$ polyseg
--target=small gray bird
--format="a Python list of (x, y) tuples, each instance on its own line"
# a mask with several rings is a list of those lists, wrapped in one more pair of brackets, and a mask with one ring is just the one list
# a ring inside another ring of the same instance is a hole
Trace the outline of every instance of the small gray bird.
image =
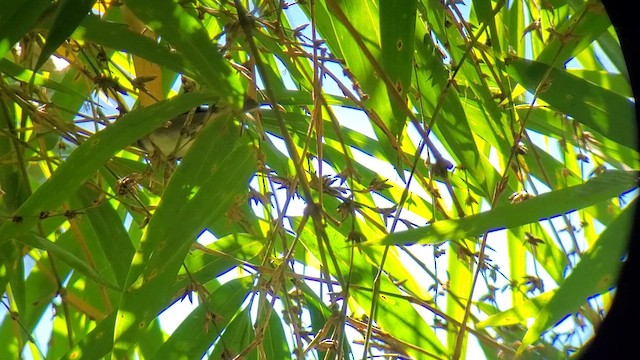
[[(198, 133), (209, 119), (219, 116), (228, 112), (229, 107), (219, 108), (214, 105), (209, 108), (199, 107), (192, 111), (183, 114), (167, 122), (142, 139), (138, 140), (137, 146), (152, 156), (160, 152), (165, 158), (179, 159), (183, 157), (187, 152)], [(246, 98), (243, 108), (243, 112), (248, 112), (256, 109), (259, 105), (255, 100)]]

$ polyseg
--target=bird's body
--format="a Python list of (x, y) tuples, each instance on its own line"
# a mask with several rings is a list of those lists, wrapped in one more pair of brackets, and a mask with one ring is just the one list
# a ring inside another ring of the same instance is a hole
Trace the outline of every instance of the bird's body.
[(137, 145), (151, 155), (156, 154), (159, 152), (166, 157), (172, 157), (178, 159), (184, 156), (191, 145), (197, 134), (214, 111), (199, 107), (194, 111), (183, 114), (172, 120), (168, 121), (147, 136), (139, 140)]
[[(199, 132), (207, 121), (224, 114), (228, 114), (231, 108), (227, 106), (220, 107), (214, 106), (207, 107), (199, 107), (194, 110), (187, 112), (167, 122), (137, 142), (137, 146), (151, 156), (161, 155), (164, 159), (180, 159), (185, 155)], [(254, 100), (246, 97), (242, 111), (248, 112), (256, 109), (261, 105)]]

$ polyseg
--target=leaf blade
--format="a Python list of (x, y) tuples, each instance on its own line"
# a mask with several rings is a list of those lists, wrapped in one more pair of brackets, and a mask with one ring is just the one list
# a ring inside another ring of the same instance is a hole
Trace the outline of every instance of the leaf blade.
[(510, 204), (498, 206), (489, 211), (462, 218), (438, 221), (426, 227), (393, 233), (377, 240), (365, 242), (361, 246), (385, 245), (423, 243), (436, 243), (452, 239), (457, 239), (477, 236), (483, 233), (527, 224), (599, 203), (636, 187), (637, 173), (618, 170), (611, 170), (583, 184), (547, 193), (530, 199), (518, 204)]

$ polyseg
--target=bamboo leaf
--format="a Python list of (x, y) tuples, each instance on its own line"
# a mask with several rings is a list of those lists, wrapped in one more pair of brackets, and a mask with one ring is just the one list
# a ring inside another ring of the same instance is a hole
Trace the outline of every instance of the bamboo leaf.
[(569, 60), (577, 55), (587, 47), (611, 26), (611, 24), (603, 5), (599, 3), (589, 2), (584, 2), (584, 4), (577, 10), (571, 18), (566, 21), (560, 26), (554, 30), (550, 40), (545, 44), (544, 49), (540, 52), (535, 60), (544, 63), (551, 65), (552, 61), (554, 66), (561, 67)]
[(59, 207), (64, 200), (70, 198), (81, 185), (113, 156), (116, 152), (133, 143), (167, 120), (177, 116), (209, 99), (209, 97), (201, 94), (186, 94), (149, 107), (133, 111), (104, 130), (97, 133), (71, 153), (68, 159), (60, 166), (49, 180), (40, 186), (16, 212), (15, 216), (19, 217), (20, 221), (4, 222), (0, 228), (0, 244), (17, 235), (25, 232), (38, 222), (40, 211), (50, 211)]
[[(609, 310), (637, 196), (639, 165), (633, 95), (616, 31), (598, 1), (414, 0), (334, 0), (290, 3), (233, 1), (211, 2), (126, 0), (122, 3), (93, 1), (7, 0), (0, 12), (0, 230), (0, 358), (267, 358), (340, 358), (392, 356), (406, 358), (474, 358), (476, 340), (488, 359), (521, 358), (563, 359), (576, 342), (571, 334), (596, 328), (603, 308)], [(130, 145), (160, 126), (181, 125), (176, 117), (198, 106), (216, 113), (201, 129), (188, 118), (179, 135), (196, 139), (180, 159), (160, 159)], [(196, 292), (200, 305), (167, 335), (158, 314), (169, 315)], [(243, 99), (263, 102), (258, 110), (237, 115)], [(483, 251), (488, 256), (482, 265), (473, 260)], [(289, 155), (294, 149), (302, 158), (296, 164)], [(204, 233), (216, 239), (203, 246)], [(140, 61), (155, 69), (141, 72)], [(366, 335), (366, 350), (357, 344)]]
[[(105, 202), (97, 206), (87, 209), (86, 215), (91, 223), (97, 239), (106, 259), (110, 264), (115, 276), (119, 288), (124, 287), (127, 273), (135, 250), (131, 241), (122, 223), (120, 216), (116, 213), (111, 204)], [(80, 195), (85, 205), (90, 204), (100, 196), (86, 187), (80, 189)]]
[(222, 285), (210, 294), (206, 302), (202, 303), (195, 309), (188, 316), (158, 350), (156, 358), (176, 359), (183, 358), (201, 358), (210, 346), (222, 333), (240, 310), (242, 304), (252, 287), (254, 279), (249, 276), (232, 280)]
[(40, 68), (50, 57), (60, 45), (64, 43), (68, 37), (89, 13), (96, 0), (61, 0), (58, 4), (50, 30), (44, 46), (42, 50), (35, 66), (36, 70)]
[(209, 91), (223, 99), (229, 104), (235, 104), (237, 108), (241, 108), (243, 91), (240, 85), (239, 78), (234, 74), (218, 49), (212, 42), (202, 24), (190, 14), (185, 11), (179, 4), (171, 1), (150, 2), (142, 0), (128, 0), (124, 2), (136, 16), (149, 25), (165, 40), (184, 56), (190, 65), (190, 68), (207, 87)]
[(109, 283), (104, 277), (99, 274), (90, 266), (84, 261), (69, 252), (64, 248), (55, 243), (41, 237), (35, 234), (24, 234), (16, 238), (18, 241), (28, 246), (45, 250), (50, 252), (66, 263), (72, 268), (80, 272), (100, 284), (114, 290), (121, 290), (121, 287), (114, 284)]
[(530, 60), (515, 58), (507, 62), (507, 70), (512, 77), (533, 94), (548, 70), (550, 73), (543, 90), (537, 95), (543, 100), (559, 111), (570, 116), (576, 121), (585, 125), (597, 131), (609, 139), (622, 145), (631, 148), (637, 148), (637, 138), (635, 128), (635, 107), (632, 101), (611, 91), (606, 90), (583, 79), (577, 77), (564, 70), (555, 68), (549, 69), (548, 65)]
[(86, 17), (72, 36), (74, 38), (82, 40), (95, 42), (109, 48), (125, 51), (130, 54), (135, 54), (159, 65), (178, 72), (183, 72), (187, 75), (192, 76), (196, 76), (194, 72), (183, 57), (145, 36), (136, 33), (128, 29), (127, 25), (103, 20), (99, 16), (91, 15)]
[[(413, 65), (412, 61), (414, 54), (414, 39), (416, 20), (417, 0), (405, 0), (400, 2), (391, 0), (381, 0), (379, 4), (380, 22), (380, 39), (382, 66), (394, 86), (394, 90), (404, 99), (409, 94)], [(393, 98), (388, 99), (392, 107), (394, 115), (391, 126), (392, 132), (397, 136), (402, 133), (405, 123), (406, 115), (400, 107), (405, 104), (397, 104)]]
[(519, 305), (505, 311), (495, 314), (484, 320), (477, 323), (477, 327), (491, 327), (506, 326), (516, 324), (526, 324), (526, 320), (535, 317), (540, 311), (549, 301), (555, 295), (555, 290), (553, 291), (549, 291), (530, 299)]
[(215, 241), (205, 247), (198, 244), (193, 246), (200, 251), (193, 251), (188, 254), (184, 261), (185, 267), (190, 273), (180, 272), (177, 277), (174, 286), (174, 291), (178, 292), (188, 286), (189, 282), (194, 280), (204, 283), (213, 279), (246, 261), (250, 261), (256, 257), (263, 248), (264, 240), (247, 234), (231, 234)]
[(484, 233), (537, 222), (542, 219), (546, 219), (597, 204), (631, 190), (636, 187), (637, 173), (617, 170), (612, 170), (593, 178), (584, 184), (546, 193), (517, 204), (500, 205), (489, 211), (463, 218), (439, 221), (425, 227), (390, 234), (380, 239), (364, 242), (361, 246), (404, 244), (406, 245), (415, 243), (432, 244), (453, 239), (459, 239), (478, 236)]
[(573, 312), (591, 296), (609, 291), (615, 284), (622, 259), (625, 253), (635, 209), (635, 201), (625, 208), (622, 212), (600, 235), (596, 242), (583, 257), (575, 268), (541, 310), (536, 313), (536, 318), (525, 335), (516, 354), (521, 354), (527, 347), (539, 338), (542, 333), (555, 323), (559, 322), (562, 318)]
[[(407, 300), (392, 295), (401, 293), (386, 275), (381, 282), (381, 291), (385, 292), (378, 304), (379, 308), (377, 312), (376, 323), (383, 329), (393, 330), (397, 338), (415, 346), (403, 348), (407, 353), (417, 357), (424, 356), (425, 352), (442, 356), (446, 351), (432, 329), (423, 321), (414, 321), (419, 318), (418, 313)], [(341, 247), (333, 246), (332, 250), (340, 270), (330, 269), (334, 274), (338, 271), (343, 274), (351, 274), (351, 284), (362, 287), (352, 290), (352, 295), (362, 309), (367, 309), (371, 308), (372, 296), (371, 286), (374, 282), (375, 273), (366, 258), (360, 256), (351, 258), (352, 247)], [(300, 235), (305, 247), (318, 259), (321, 258), (318, 242), (312, 231), (305, 229)], [(348, 237), (343, 234), (330, 227), (326, 227), (327, 236), (331, 243), (338, 244)], [(377, 256), (371, 257), (375, 260), (380, 258)]]
[(318, 16), (328, 16), (333, 20), (320, 22), (323, 27), (318, 30), (324, 33), (333, 33), (327, 36), (327, 41), (333, 41), (330, 46), (345, 58), (351, 73), (365, 95), (363, 100), (368, 108), (371, 120), (380, 145), (389, 161), (395, 165), (399, 176), (404, 176), (400, 166), (400, 160), (396, 154), (397, 146), (393, 144), (400, 139), (404, 125), (400, 118), (397, 122), (391, 106), (400, 106), (397, 101), (390, 102), (389, 99), (394, 96), (389, 92), (395, 91), (391, 82), (383, 70), (382, 65), (380, 38), (380, 21), (378, 5), (371, 0), (363, 0), (339, 3), (332, 0), (321, 7), (317, 7)]
[(33, 84), (37, 86), (43, 86), (43, 87), (62, 92), (72, 97), (78, 98), (84, 101), (86, 96), (76, 90), (54, 80), (46, 78), (38, 73), (34, 73), (32, 70), (26, 69), (6, 59), (0, 59), (0, 72), (26, 83), (30, 82), (33, 78)]
[[(207, 123), (174, 174), (150, 223), (148, 229), (137, 253), (133, 260), (127, 281), (128, 291), (123, 297), (116, 326), (115, 345), (116, 353), (124, 355), (136, 341), (151, 319), (159, 312), (168, 305), (173, 295), (167, 285), (175, 277), (196, 237), (201, 233), (205, 224), (211, 223), (213, 219), (221, 218), (244, 196), (249, 178), (255, 171), (255, 157), (253, 148), (246, 137), (239, 137), (239, 128), (232, 123), (228, 117)], [(217, 229), (211, 229), (215, 234)]]
[[(226, 356), (235, 357), (247, 347), (255, 338), (255, 332), (252, 325), (249, 309), (245, 309), (235, 317), (228, 326), (226, 330), (222, 335), (216, 345), (213, 349), (210, 356), (211, 358), (220, 359), (224, 358)], [(250, 360), (258, 360), (257, 352), (255, 350), (250, 352), (243, 358)]]
[(6, 54), (17, 41), (30, 29), (49, 8), (51, 4), (49, 0), (37, 0), (33, 1), (17, 0), (19, 1), (3, 2), (3, 10), (0, 16), (0, 51), (0, 58), (5, 58)]
[(607, 71), (596, 70), (566, 69), (571, 74), (595, 84), (605, 89), (618, 94), (627, 98), (633, 97), (633, 93), (627, 77), (621, 74), (611, 73)]

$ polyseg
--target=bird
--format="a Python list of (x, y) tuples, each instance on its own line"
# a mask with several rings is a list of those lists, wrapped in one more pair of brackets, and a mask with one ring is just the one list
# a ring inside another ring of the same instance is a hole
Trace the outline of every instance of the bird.
[[(148, 135), (138, 140), (136, 146), (150, 156), (155, 156), (159, 154), (168, 159), (180, 159), (186, 154), (198, 133), (209, 120), (229, 112), (229, 107), (220, 107), (213, 105), (209, 107), (200, 106), (188, 112), (182, 114), (166, 122)], [(243, 112), (249, 112), (257, 108), (261, 105), (250, 97), (244, 100)]]

